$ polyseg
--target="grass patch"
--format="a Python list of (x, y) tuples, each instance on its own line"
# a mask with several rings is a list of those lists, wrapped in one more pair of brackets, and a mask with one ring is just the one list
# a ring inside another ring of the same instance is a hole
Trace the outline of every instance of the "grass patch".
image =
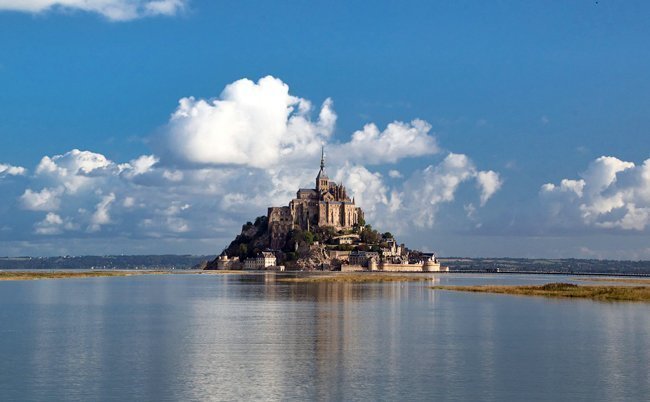
[(412, 275), (394, 275), (370, 273), (362, 273), (340, 274), (333, 273), (326, 275), (318, 275), (295, 277), (291, 277), (277, 278), (277, 282), (311, 283), (371, 283), (394, 282), (432, 281), (432, 276)]
[(579, 281), (592, 282), (603, 282), (618, 283), (635, 284), (650, 285), (650, 278), (595, 278), (591, 277), (585, 278), (580, 277), (575, 279)]
[(85, 271), (81, 272), (61, 271), (48, 271), (44, 272), (32, 271), (0, 271), (0, 280), (27, 280), (50, 279), (82, 278), (101, 277), (120, 277), (137, 275), (158, 274), (165, 274), (170, 272), (164, 271)]
[(535, 286), (492, 286), (488, 285), (472, 286), (435, 286), (431, 289), (471, 292), (517, 295), (550, 297), (561, 298), (582, 298), (603, 301), (635, 301), (650, 302), (650, 286), (622, 286), (578, 285), (566, 283), (550, 283), (545, 285)]

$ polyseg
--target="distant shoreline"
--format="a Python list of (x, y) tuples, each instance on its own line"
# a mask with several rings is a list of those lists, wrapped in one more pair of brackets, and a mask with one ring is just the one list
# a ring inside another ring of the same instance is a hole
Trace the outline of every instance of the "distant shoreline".
[[(650, 261), (600, 260), (588, 259), (496, 258), (483, 258), (439, 257), (441, 264), (449, 267), (451, 272), (484, 273), (496, 272), (505, 274), (507, 273), (585, 275), (640, 276), (650, 276)], [(17, 257), (0, 257), (0, 270), (70, 269), (121, 270), (177, 270), (200, 269), (202, 263), (213, 260), (217, 256), (209, 255), (107, 255), (103, 256)]]

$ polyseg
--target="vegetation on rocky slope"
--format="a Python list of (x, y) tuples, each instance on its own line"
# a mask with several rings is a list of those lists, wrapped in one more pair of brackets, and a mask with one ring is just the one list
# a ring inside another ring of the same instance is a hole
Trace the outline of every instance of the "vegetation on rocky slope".
[(242, 259), (253, 257), (259, 252), (264, 250), (268, 247), (269, 241), (267, 232), (268, 228), (268, 218), (265, 216), (258, 216), (254, 222), (248, 222), (242, 226), (241, 232), (229, 245), (224, 251), (229, 257), (238, 257)]
[[(363, 222), (365, 226), (357, 226), (345, 231), (337, 231), (328, 226), (322, 227), (315, 226), (309, 231), (298, 228), (291, 230), (287, 235), (283, 247), (275, 252), (279, 264), (286, 266), (288, 270), (311, 270), (338, 263), (329, 258), (326, 250), (336, 250), (349, 251), (353, 249), (358, 249), (364, 251), (379, 251), (388, 239), (392, 239), (393, 235), (388, 232), (382, 234)], [(243, 260), (256, 256), (259, 252), (267, 250), (270, 243), (268, 232), (268, 217), (259, 215), (254, 222), (248, 222), (242, 226), (241, 232), (223, 251), (228, 257)], [(337, 244), (336, 237), (342, 235), (358, 234), (360, 245)], [(198, 268), (205, 269), (216, 269), (217, 263), (216, 259)]]

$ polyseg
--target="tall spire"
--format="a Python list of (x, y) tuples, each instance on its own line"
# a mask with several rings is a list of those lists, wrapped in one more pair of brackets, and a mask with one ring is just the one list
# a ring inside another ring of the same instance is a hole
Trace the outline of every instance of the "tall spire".
[(320, 167), (321, 171), (323, 170), (325, 166), (324, 155), (324, 145), (322, 145), (322, 149), (321, 158)]
[(323, 190), (328, 190), (329, 186), (329, 179), (326, 174), (324, 168), (325, 168), (324, 149), (323, 145), (321, 152), (321, 156), (320, 169), (318, 174), (316, 178), (316, 189), (320, 192)]

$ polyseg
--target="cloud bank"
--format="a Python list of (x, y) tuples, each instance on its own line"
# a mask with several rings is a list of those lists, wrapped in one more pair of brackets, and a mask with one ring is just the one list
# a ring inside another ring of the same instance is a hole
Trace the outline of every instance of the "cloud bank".
[[(137, 157), (129, 161), (114, 161), (99, 152), (74, 149), (62, 154), (44, 156), (31, 170), (0, 164), (0, 176), (20, 176), (21, 180), (1, 180), (0, 185), (13, 186), (3, 201), (12, 207), (0, 213), (6, 223), (0, 233), (0, 240), (16, 239), (27, 242), (43, 239), (70, 245), (72, 240), (113, 239), (190, 242), (205, 241), (210, 252), (217, 253), (239, 230), (242, 223), (266, 213), (268, 205), (286, 205), (299, 187), (313, 187), (322, 145), (326, 146), (329, 175), (348, 187), (349, 193), (365, 211), (368, 222), (384, 230), (405, 233), (408, 229), (427, 230), (435, 226), (437, 217), (444, 206), (455, 201), (461, 187), (466, 186), (462, 202), (472, 204), (474, 217), (503, 184), (499, 174), (490, 170), (479, 170), (467, 155), (442, 150), (438, 145), (430, 124), (417, 118), (409, 122), (393, 121), (383, 128), (371, 123), (347, 136), (334, 137), (337, 116), (332, 99), (327, 99), (315, 108), (310, 100), (292, 94), (287, 83), (269, 75), (257, 81), (242, 79), (228, 85), (213, 99), (182, 98), (166, 124), (151, 142), (154, 153)], [(407, 170), (399, 163), (410, 159)]]
[(116, 161), (98, 152), (74, 149), (64, 153), (45, 156), (28, 168), (0, 162), (0, 254), (29, 254), (34, 244), (56, 244), (55, 253), (68, 254), (87, 243), (98, 244), (93, 252), (103, 253), (102, 244), (139, 245), (137, 250), (125, 248), (123, 252), (147, 253), (165, 243), (165, 251), (184, 252), (187, 246), (199, 244), (203, 253), (217, 253), (239, 230), (242, 223), (265, 213), (268, 206), (286, 205), (300, 187), (313, 187), (322, 145), (326, 146), (327, 169), (330, 177), (344, 185), (366, 213), (366, 222), (399, 235), (406, 242), (426, 243), (430, 235), (450, 232), (450, 221), (456, 233), (472, 234), (480, 226), (483, 233), (503, 234), (507, 229), (522, 236), (560, 236), (632, 233), (647, 233), (650, 223), (650, 158), (639, 165), (610, 156), (603, 156), (592, 161), (581, 174), (542, 185), (537, 195), (531, 194), (527, 201), (540, 200), (525, 206), (526, 214), (505, 220), (502, 216), (484, 216), (483, 210), (505, 184), (498, 171), (480, 168), (468, 154), (446, 150), (439, 145), (430, 123), (423, 120), (394, 121), (381, 128), (372, 122), (348, 135), (336, 131), (337, 113), (330, 98), (316, 106), (308, 99), (293, 94), (282, 80), (269, 76), (255, 81), (244, 79), (233, 82), (211, 99), (183, 98), (151, 142), (152, 152), (126, 161)]
[(0, 0), (0, 10), (16, 11), (34, 13), (41, 13), (51, 11), (79, 11), (90, 12), (99, 14), (112, 21), (126, 21), (145, 17), (156, 16), (172, 16), (184, 10), (187, 4), (187, 0)]

